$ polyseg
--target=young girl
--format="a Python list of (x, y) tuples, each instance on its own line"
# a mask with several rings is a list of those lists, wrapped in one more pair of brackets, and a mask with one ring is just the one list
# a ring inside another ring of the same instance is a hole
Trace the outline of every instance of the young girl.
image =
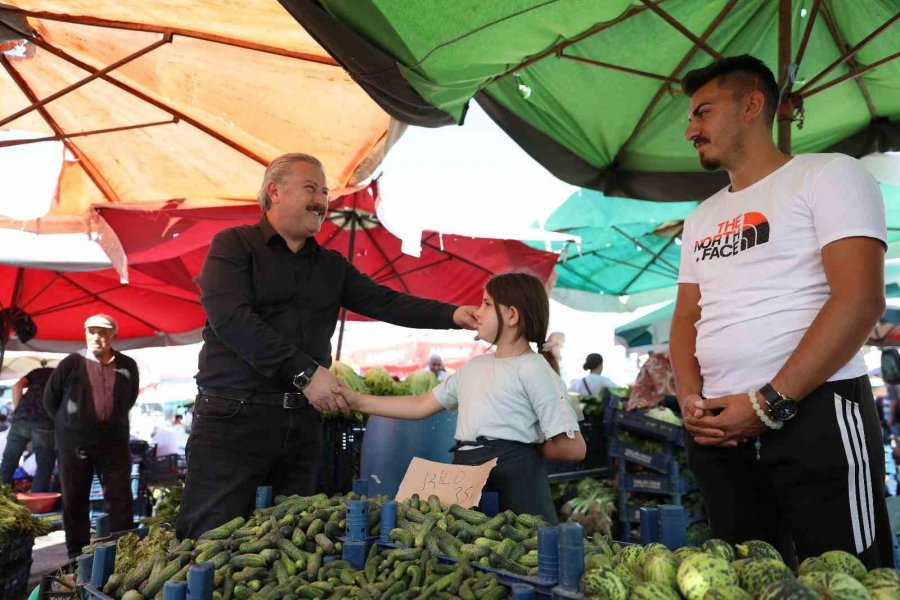
[[(372, 414), (401, 419), (422, 419), (445, 409), (458, 412), (453, 464), (478, 465), (497, 457), (498, 461), (490, 475), (484, 490), (498, 492), (500, 509), (543, 516), (549, 523), (557, 523), (557, 518), (551, 496), (545, 460), (579, 461), (584, 458), (586, 449), (574, 412), (567, 399), (567, 392), (559, 376), (557, 360), (545, 345), (549, 318), (549, 301), (544, 285), (535, 277), (521, 272), (496, 275), (486, 285), (482, 303), (476, 314), (478, 339), (491, 340), (497, 351), (474, 358), (428, 393), (416, 396), (384, 397), (357, 394), (344, 388), (334, 388), (334, 393), (341, 395), (353, 409)], [(538, 354), (531, 348), (532, 342), (542, 351)]]

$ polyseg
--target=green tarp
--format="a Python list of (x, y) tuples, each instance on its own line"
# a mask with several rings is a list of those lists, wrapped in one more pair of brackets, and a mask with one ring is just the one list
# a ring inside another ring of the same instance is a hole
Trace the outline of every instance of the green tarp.
[[(467, 104), (473, 97), (528, 152), (560, 178), (575, 185), (601, 190), (609, 195), (659, 200), (687, 200), (705, 197), (725, 184), (724, 174), (703, 172), (691, 145), (683, 140), (689, 101), (679, 90), (678, 81), (689, 70), (706, 65), (720, 55), (753, 54), (777, 71), (779, 1), (772, 0), (366, 0), (280, 0), (387, 111), (405, 122), (434, 126), (463, 121)], [(792, 3), (791, 58), (797, 60), (808, 22), (813, 23), (792, 90), (804, 94), (805, 120), (792, 128), (794, 152), (841, 151), (854, 155), (900, 148), (900, 62), (897, 58), (899, 0), (824, 0), (819, 11), (814, 0), (796, 0)], [(844, 49), (858, 47), (849, 60), (840, 61)], [(814, 80), (833, 63), (839, 64), (820, 79)]]

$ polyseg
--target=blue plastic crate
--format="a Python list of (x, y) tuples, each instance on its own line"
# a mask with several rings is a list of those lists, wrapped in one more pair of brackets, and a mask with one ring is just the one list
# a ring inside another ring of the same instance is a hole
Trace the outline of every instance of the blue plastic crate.
[(649, 452), (631, 444), (623, 442), (617, 438), (612, 438), (610, 441), (609, 455), (613, 457), (623, 459), (652, 469), (661, 473), (666, 474), (673, 470), (672, 462), (677, 460), (674, 456), (668, 453), (659, 453)]
[(611, 409), (609, 418), (613, 424), (663, 441), (668, 441), (684, 447), (684, 428), (656, 419), (647, 417), (640, 411), (626, 411), (622, 409)]
[(624, 475), (624, 491), (629, 492), (636, 492), (651, 493), (669, 495), (681, 495), (690, 492), (696, 488), (696, 482), (692, 479), (682, 476), (660, 475), (642, 473), (636, 474), (629, 473)]
[(98, 600), (114, 600), (113, 598), (105, 594), (100, 590), (89, 584), (86, 584), (80, 587), (83, 591), (85, 600), (91, 599)]
[[(625, 507), (624, 513), (628, 520), (633, 523), (640, 523), (640, 509), (642, 507), (634, 504), (628, 503)], [(701, 521), (705, 521), (707, 517), (703, 515), (697, 515), (689, 511), (689, 524)]]

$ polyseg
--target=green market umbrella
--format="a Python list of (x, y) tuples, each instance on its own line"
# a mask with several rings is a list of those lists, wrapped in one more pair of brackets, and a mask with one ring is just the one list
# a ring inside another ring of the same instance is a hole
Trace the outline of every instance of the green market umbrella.
[(691, 145), (682, 140), (689, 100), (678, 90), (681, 76), (724, 55), (753, 54), (772, 67), (789, 100), (778, 130), (783, 147), (799, 152), (841, 151), (855, 156), (900, 148), (900, 64), (897, 40), (900, 0), (529, 0), (421, 0), (415, 4), (405, 0), (280, 0), (281, 4), (336, 58), (383, 108), (403, 122), (434, 127), (463, 121), (468, 103), (473, 97), (516, 142), (559, 178), (578, 186), (601, 190), (608, 195), (659, 200), (688, 200), (705, 197), (724, 186), (725, 174), (703, 172)]
[(609, 312), (624, 312), (674, 297), (680, 259), (682, 222), (698, 203), (694, 202), (656, 202), (617, 198), (613, 200), (594, 190), (578, 190), (551, 214), (544, 225), (545, 229), (580, 237), (581, 244), (554, 245), (560, 252), (560, 258), (555, 269), (557, 277), (553, 292), (555, 299), (576, 309)]
[(616, 344), (623, 346), (628, 353), (649, 349), (660, 348), (668, 344), (671, 321), (674, 313), (675, 303), (671, 302), (662, 307), (642, 317), (629, 322), (615, 329), (615, 340)]
[[(563, 203), (548, 219), (544, 227), (549, 230), (581, 237), (580, 248), (574, 244), (554, 245), (561, 255), (555, 270), (557, 277), (553, 293), (555, 299), (576, 309), (606, 312), (624, 312), (673, 298), (676, 291), (681, 245), (681, 232), (683, 221), (698, 203), (694, 202), (657, 202), (605, 197), (602, 193), (590, 190), (579, 190)], [(888, 258), (900, 258), (900, 186), (881, 184), (887, 220)], [(900, 297), (900, 264), (889, 263), (885, 271), (887, 297)]]

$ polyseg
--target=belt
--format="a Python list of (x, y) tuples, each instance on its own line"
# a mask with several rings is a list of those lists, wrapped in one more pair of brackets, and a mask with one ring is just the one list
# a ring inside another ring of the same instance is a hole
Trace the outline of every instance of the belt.
[(482, 436), (478, 436), (475, 441), (455, 440), (455, 445), (448, 450), (452, 453), (467, 447), (474, 449), (481, 447), (493, 447), (497, 448), (523, 446), (521, 447), (538, 447), (542, 444), (529, 444), (522, 442), (514, 441), (510, 440), (492, 439)]
[(221, 388), (198, 387), (200, 394), (248, 403), (272, 406), (280, 406), (285, 409), (300, 409), (309, 407), (310, 405), (306, 397), (300, 392), (287, 392), (283, 393), (273, 392), (258, 392), (250, 390), (244, 390)]

